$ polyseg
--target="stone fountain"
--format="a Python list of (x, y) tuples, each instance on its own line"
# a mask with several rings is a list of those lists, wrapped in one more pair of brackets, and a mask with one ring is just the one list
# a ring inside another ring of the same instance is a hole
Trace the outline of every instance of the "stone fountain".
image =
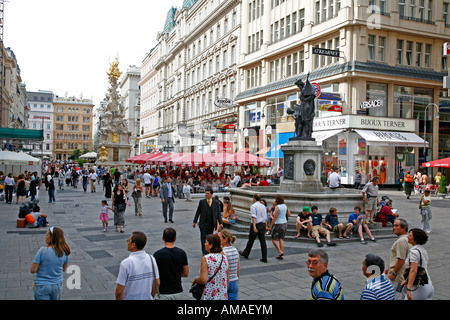
[(300, 99), (302, 104), (296, 104), (293, 109), (289, 109), (287, 113), (293, 116), (295, 123), (295, 130), (296, 136), (280, 149), (284, 152), (284, 177), (279, 186), (238, 188), (230, 188), (229, 191), (231, 195), (233, 206), (238, 214), (248, 214), (253, 201), (253, 195), (258, 192), (267, 202), (270, 208), (276, 194), (282, 194), (288, 207), (293, 215), (299, 214), (304, 206), (317, 206), (322, 214), (328, 213), (330, 207), (335, 207), (339, 213), (351, 213), (357, 204), (364, 210), (361, 191), (342, 188), (332, 189), (323, 187), (320, 180), (321, 172), (321, 160), (323, 152), (323, 146), (318, 146), (312, 135), (313, 121), (315, 114), (314, 100), (315, 96), (315, 87), (310, 83), (308, 74), (305, 85), (301, 79), (295, 82), (301, 92)]

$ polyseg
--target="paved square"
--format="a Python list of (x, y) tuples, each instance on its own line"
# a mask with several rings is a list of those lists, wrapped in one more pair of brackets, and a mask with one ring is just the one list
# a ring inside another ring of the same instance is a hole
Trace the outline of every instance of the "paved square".
[[(69, 257), (69, 265), (79, 266), (81, 273), (81, 289), (68, 289), (66, 283), (71, 274), (66, 273), (63, 300), (114, 299), (115, 284), (120, 262), (129, 255), (127, 248), (127, 241), (132, 231), (144, 231), (149, 239), (145, 250), (151, 254), (163, 247), (162, 236), (163, 229), (170, 226), (177, 230), (177, 246), (185, 250), (188, 256), (190, 271), (189, 276), (183, 279), (184, 298), (191, 299), (189, 289), (193, 278), (199, 275), (201, 257), (199, 229), (192, 229), (192, 222), (198, 202), (203, 195), (195, 195), (192, 202), (175, 199), (174, 224), (163, 222), (161, 203), (159, 198), (143, 198), (143, 216), (135, 216), (133, 200), (131, 207), (127, 207), (125, 217), (125, 233), (115, 232), (111, 212), (108, 230), (104, 233), (99, 219), (101, 204), (101, 200), (105, 199), (99, 184), (96, 193), (84, 192), (82, 188), (74, 189), (56, 190), (56, 203), (47, 203), (47, 194), (43, 189), (40, 193), (41, 212), (47, 213), (50, 226), (57, 226), (63, 229), (72, 253)], [(260, 257), (259, 241), (256, 241), (248, 260), (241, 259), (240, 291), (239, 296), (241, 300), (308, 300), (311, 281), (306, 269), (307, 251), (317, 248), (316, 244), (301, 242), (286, 242), (285, 256), (283, 261), (275, 260), (276, 251), (269, 239), (267, 241), (269, 262), (265, 264), (259, 261)], [(33, 275), (29, 272), (36, 251), (45, 244), (45, 228), (35, 229), (16, 229), (16, 222), (19, 205), (0, 202), (0, 257), (0, 299), (33, 299)], [(389, 260), (389, 251), (394, 239), (386, 239), (364, 245), (354, 241), (341, 242), (335, 247), (323, 247), (329, 255), (329, 270), (341, 281), (346, 299), (359, 300), (365, 279), (361, 271), (361, 264), (366, 254), (371, 253), (381, 256), (387, 264)], [(449, 214), (450, 200), (433, 198), (432, 205), (433, 218), (431, 222), (432, 230), (429, 240), (425, 247), (429, 254), (429, 273), (435, 288), (434, 299), (450, 299), (447, 266), (450, 254), (448, 235), (450, 224)], [(411, 227), (420, 227), (420, 219), (418, 207), (419, 196), (414, 196), (408, 201), (402, 192), (381, 189), (380, 195), (389, 195), (394, 201), (394, 206)], [(238, 238), (234, 246), (239, 250), (244, 250), (247, 238)]]

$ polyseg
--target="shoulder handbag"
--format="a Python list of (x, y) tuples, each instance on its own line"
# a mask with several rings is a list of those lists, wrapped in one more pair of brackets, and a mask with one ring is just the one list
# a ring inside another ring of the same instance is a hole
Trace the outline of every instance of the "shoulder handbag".
[(205, 286), (208, 283), (215, 277), (217, 273), (221, 268), (221, 267), (223, 260), (223, 254), (222, 256), (222, 260), (219, 266), (219, 267), (211, 278), (209, 278), (206, 284), (204, 284), (194, 283), (189, 291), (196, 300), (200, 300), (203, 294)]
[[(416, 287), (422, 286), (426, 284), (428, 284), (428, 276), (426, 270), (421, 266), (422, 264), (422, 260), (421, 253), (419, 249), (416, 249), (419, 251), (420, 257), (420, 265), (419, 265), (417, 270), (417, 274), (414, 280), (413, 285), (418, 286)], [(406, 283), (408, 282), (408, 278), (410, 273), (411, 267), (409, 267), (405, 269), (404, 276)]]
[[(152, 269), (154, 280), (155, 285), (156, 289), (156, 295), (159, 300), (160, 298), (160, 296), (159, 287), (157, 283), (155, 269), (154, 263), (152, 258), (154, 257), (151, 255), (149, 255), (152, 266)], [(151, 291), (153, 294), (153, 289)]]

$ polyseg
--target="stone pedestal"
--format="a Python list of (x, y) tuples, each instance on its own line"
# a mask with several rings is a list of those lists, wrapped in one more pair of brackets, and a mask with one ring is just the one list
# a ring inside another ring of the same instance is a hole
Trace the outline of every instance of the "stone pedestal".
[[(125, 161), (130, 157), (131, 147), (129, 142), (131, 134), (130, 132), (120, 133), (122, 132), (106, 132), (102, 134), (101, 133), (99, 146), (100, 146), (99, 154), (99, 158), (96, 163), (96, 165), (107, 166), (125, 166), (130, 164)], [(103, 153), (102, 150), (106, 150), (106, 154)]]
[(280, 147), (284, 154), (284, 178), (279, 187), (279, 191), (292, 192), (299, 192), (316, 193), (325, 192), (326, 190), (321, 183), (321, 162), (323, 149), (322, 146), (318, 146), (314, 138), (292, 138), (288, 144)]

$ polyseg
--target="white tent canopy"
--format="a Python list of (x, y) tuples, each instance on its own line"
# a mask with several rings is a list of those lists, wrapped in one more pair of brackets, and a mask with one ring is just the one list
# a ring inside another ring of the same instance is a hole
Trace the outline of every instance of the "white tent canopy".
[(36, 158), (22, 152), (0, 151), (0, 171), (3, 171), (5, 175), (11, 173), (15, 176), (22, 174), (26, 170), (30, 172), (38, 172), (40, 175), (42, 170), (41, 164), (41, 160), (38, 158)]
[(0, 151), (0, 164), (11, 165), (37, 165), (41, 164), (41, 160), (38, 158), (36, 158), (22, 152)]
[(97, 157), (97, 153), (95, 152), (89, 152), (87, 153), (82, 155), (78, 158), (85, 159), (96, 159)]

